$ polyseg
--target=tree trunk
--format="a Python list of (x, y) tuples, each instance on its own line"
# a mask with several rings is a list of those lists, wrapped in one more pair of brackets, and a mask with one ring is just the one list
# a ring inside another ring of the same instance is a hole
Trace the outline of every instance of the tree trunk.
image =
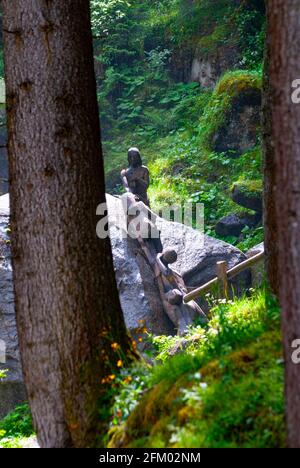
[(273, 139), (272, 117), (273, 101), (274, 96), (270, 84), (270, 58), (271, 48), (270, 41), (271, 37), (267, 36), (265, 52), (264, 82), (263, 91), (263, 116), (262, 120), (263, 136), (264, 170), (264, 213), (266, 265), (266, 269), (269, 285), (272, 292), (278, 297), (279, 291), (278, 249), (277, 236), (277, 221), (275, 203), (276, 177), (276, 170), (274, 150)]
[[(268, 199), (270, 204), (267, 208), (267, 230), (275, 229), (275, 235), (267, 237), (267, 248), (271, 254), (272, 268), (277, 269), (280, 302), (282, 307), (282, 328), (284, 341), (286, 384), (286, 407), (288, 438), (288, 446), (300, 448), (300, 366), (292, 362), (292, 342), (300, 337), (300, 136), (300, 104), (293, 103), (292, 98), (293, 89), (292, 84), (294, 80), (300, 78), (300, 13), (298, 0), (268, 0), (268, 36), (270, 56), (269, 61), (269, 79), (270, 107), (268, 115), (272, 137), (267, 145), (267, 158), (266, 162)], [(277, 242), (277, 249), (269, 244)]]
[(110, 241), (96, 238), (96, 206), (105, 200), (104, 176), (101, 155), (99, 122), (93, 64), (92, 41), (88, 0), (3, 0), (5, 53), (11, 210), (12, 246), (17, 322), (25, 383), (39, 442), (42, 447), (89, 447), (95, 445), (96, 434), (104, 427), (99, 416), (98, 399), (105, 394), (105, 386), (101, 384), (102, 379), (111, 373), (121, 355), (111, 349), (112, 340), (118, 343), (126, 355), (129, 345), (120, 306), (113, 269)]

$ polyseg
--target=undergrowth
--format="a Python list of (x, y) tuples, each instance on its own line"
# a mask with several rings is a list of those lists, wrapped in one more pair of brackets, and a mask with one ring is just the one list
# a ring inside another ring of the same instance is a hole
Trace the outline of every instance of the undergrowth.
[[(138, 402), (128, 418), (119, 420), (119, 424), (110, 430), (110, 447), (151, 447), (156, 448), (173, 447), (188, 448), (211, 447), (281, 447), (285, 445), (283, 386), (283, 365), (279, 321), (279, 312), (276, 302), (270, 297), (260, 291), (253, 293), (252, 297), (219, 304), (213, 308), (210, 320), (206, 328), (195, 327), (190, 329), (186, 337), (158, 337), (154, 340), (158, 348), (157, 360), (163, 362), (154, 365), (147, 378), (147, 391), (143, 390)], [(177, 355), (172, 356), (175, 347)]]

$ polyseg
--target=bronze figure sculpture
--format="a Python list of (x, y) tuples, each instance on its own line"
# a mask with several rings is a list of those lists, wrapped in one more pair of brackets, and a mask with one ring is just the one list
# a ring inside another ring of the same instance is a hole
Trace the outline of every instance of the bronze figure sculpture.
[[(142, 252), (154, 272), (159, 292), (165, 312), (173, 324), (179, 335), (183, 335), (197, 317), (206, 322), (206, 316), (198, 304), (194, 300), (187, 304), (183, 302), (184, 295), (188, 292), (182, 276), (169, 266), (177, 261), (177, 254), (175, 250), (171, 249), (165, 249), (162, 253), (162, 245), (159, 237), (160, 233), (157, 228), (155, 222), (157, 216), (141, 201), (137, 201), (135, 195), (129, 191), (123, 197), (123, 206), (127, 219), (127, 231), (130, 236), (135, 238), (138, 242)], [(138, 215), (138, 223), (133, 222)]]
[(134, 194), (137, 201), (142, 201), (145, 205), (149, 206), (149, 202), (147, 192), (150, 183), (149, 172), (148, 168), (142, 164), (142, 159), (138, 148), (130, 148), (128, 151), (128, 158), (129, 168), (122, 170), (121, 175), (122, 182), (126, 192)]
[(188, 292), (182, 276), (169, 266), (177, 261), (177, 254), (175, 250), (171, 249), (165, 249), (163, 252), (157, 255), (154, 270), (165, 311), (180, 335), (184, 334), (189, 326), (191, 325), (196, 318), (200, 318), (202, 321), (206, 321), (206, 316), (200, 307), (195, 301), (192, 301), (188, 304), (184, 304), (183, 299), (184, 295)]

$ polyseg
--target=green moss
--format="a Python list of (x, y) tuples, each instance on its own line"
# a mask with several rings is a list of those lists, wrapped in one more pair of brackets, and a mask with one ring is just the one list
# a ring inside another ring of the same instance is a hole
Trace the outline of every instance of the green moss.
[[(164, 391), (151, 390), (127, 421), (126, 447), (178, 447), (182, 448), (217, 447), (283, 447), (285, 442), (283, 391), (283, 372), (280, 335), (279, 331), (265, 332), (257, 341), (202, 368), (194, 375), (187, 374), (177, 382), (168, 385), (164, 384)], [(147, 418), (142, 416), (148, 407)]]
[(217, 49), (222, 45), (223, 45), (225, 40), (227, 39), (230, 34), (230, 29), (227, 24), (220, 24), (216, 26), (211, 34), (201, 37), (197, 45), (198, 54), (201, 56), (205, 55), (210, 56), (216, 53)]
[[(211, 447), (284, 447), (285, 443), (283, 384), (283, 361), (278, 307), (273, 299), (260, 293), (252, 298), (237, 300), (233, 303), (219, 304), (216, 308), (206, 330), (191, 329), (187, 337), (198, 332), (199, 340), (178, 355), (153, 368), (151, 387), (131, 414), (122, 428), (121, 436), (115, 437), (111, 446), (134, 447), (173, 447), (188, 448)], [(174, 345), (174, 341), (182, 339), (165, 337), (164, 346), (166, 350)]]
[(233, 191), (236, 187), (239, 191), (239, 192), (243, 193), (250, 197), (252, 196), (256, 198), (256, 197), (261, 195), (263, 190), (263, 182), (261, 179), (257, 180), (251, 180), (239, 179), (238, 181), (234, 182), (232, 186)]
[(228, 94), (230, 97), (234, 97), (246, 90), (251, 89), (261, 91), (262, 85), (262, 76), (260, 71), (234, 70), (236, 71), (229, 71), (224, 74), (218, 82), (215, 89), (215, 93), (218, 97), (224, 93)]
[(261, 72), (255, 71), (236, 70), (225, 73), (219, 80), (202, 116), (199, 123), (200, 146), (209, 153), (212, 149), (212, 145), (213, 137), (219, 129), (223, 127), (226, 123), (227, 117), (231, 110), (234, 102), (236, 98), (246, 92), (253, 91), (261, 92), (262, 78)]

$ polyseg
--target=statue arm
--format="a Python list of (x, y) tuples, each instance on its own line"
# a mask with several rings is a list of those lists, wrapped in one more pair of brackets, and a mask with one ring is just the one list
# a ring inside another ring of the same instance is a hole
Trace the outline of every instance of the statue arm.
[(143, 174), (143, 176), (139, 181), (143, 187), (143, 188), (147, 190), (150, 184), (150, 180), (149, 171), (146, 167)]
[(183, 279), (181, 275), (180, 275), (174, 270), (172, 270), (173, 276), (176, 282), (179, 289), (185, 294), (187, 294), (188, 290)]
[(126, 174), (126, 170), (122, 170), (121, 174), (121, 178), (123, 186), (126, 191), (127, 192), (131, 192), (128, 182), (128, 180)]

